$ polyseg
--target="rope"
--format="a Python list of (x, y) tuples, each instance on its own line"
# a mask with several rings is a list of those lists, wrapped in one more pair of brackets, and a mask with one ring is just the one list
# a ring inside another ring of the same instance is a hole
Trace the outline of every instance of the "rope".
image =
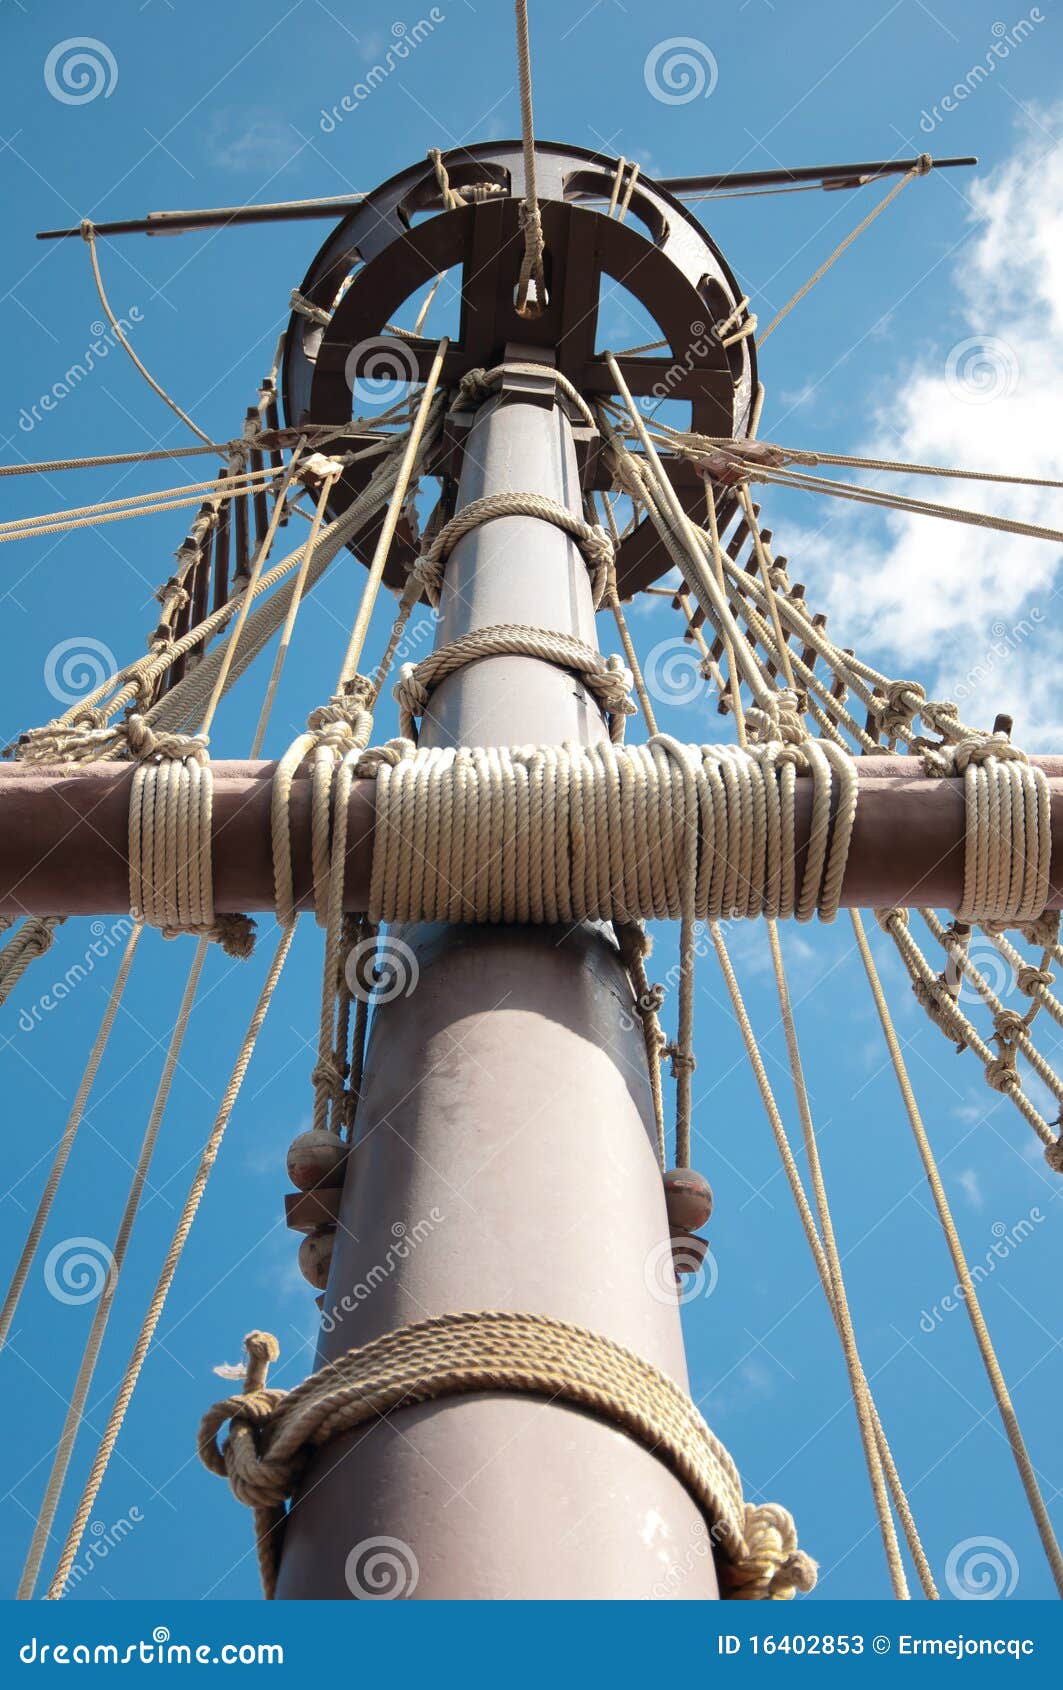
[[(374, 844), (369, 916), (372, 922), (422, 920), (552, 923), (591, 919), (627, 921), (760, 915), (835, 918), (856, 809), (857, 782), (854, 760), (833, 746), (810, 740), (801, 747), (684, 746), (659, 734), (646, 745), (417, 749), (406, 739), (365, 753), (355, 773), (376, 779)], [(811, 776), (813, 790), (809, 844), (799, 885), (796, 873), (795, 784), (798, 771)]]
[(193, 433), (209, 445), (209, 438), (153, 378), (136, 353), (123, 331), (110, 305), (104, 289), (96, 248), (96, 231), (91, 221), (85, 218), (80, 225), (81, 235), (87, 246), (94, 280), (100, 301), (113, 333), (136, 367), (152, 389)]
[[(328, 1364), (289, 1393), (266, 1387), (268, 1365), (279, 1353), (275, 1338), (255, 1331), (245, 1341), (250, 1361), (245, 1391), (216, 1404), (203, 1418), (198, 1436), (199, 1455), (209, 1470), (227, 1478), (237, 1498), (253, 1508), (265, 1594), (272, 1598), (286, 1501), (297, 1487), (310, 1454), (339, 1435), (403, 1407), (455, 1395), (501, 1390), (568, 1402), (625, 1431), (662, 1460), (686, 1486), (707, 1516), (719, 1558), (723, 1593), (735, 1599), (787, 1599), (814, 1586), (816, 1566), (797, 1546), (793, 1521), (784, 1509), (768, 1504), (755, 1509), (744, 1502), (737, 1468), (684, 1392), (660, 1370), (609, 1339), (539, 1314), (486, 1311), (455, 1313), (404, 1326)], [(227, 1421), (230, 1429), (221, 1448), (216, 1435)]]
[[(839, 1261), (837, 1279), (832, 1272), (749, 1018), (744, 999), (720, 929), (714, 923), (711, 936), (749, 1061), (833, 1321), (841, 1337), (841, 1316), (837, 1293), (839, 1283), (844, 1288)], [(859, 1399), (865, 1398), (870, 1415), (878, 1461), (883, 1469), (925, 1594), (934, 1599), (937, 1591), (894, 1459), (852, 1339), (853, 1353), (860, 1376), (854, 1381), (851, 1372), (854, 1406), (860, 1416)], [(874, 1457), (868, 1459), (874, 1501), (896, 1595), (902, 1595), (903, 1569), (898, 1582), (893, 1522), (881, 1507), (881, 1493), (874, 1478)]]
[(532, 517), (550, 523), (575, 539), (587, 563), (591, 578), (594, 609), (599, 609), (605, 593), (609, 569), (613, 559), (613, 544), (607, 532), (599, 526), (589, 523), (566, 507), (542, 495), (530, 492), (505, 491), (472, 501), (440, 528), (429, 549), (418, 561), (416, 569), (430, 603), (438, 608), (442, 587), (444, 566), (452, 550), (461, 539), (483, 523), (503, 517), (518, 516)]
[(213, 901), (211, 831), (213, 782), (206, 743), (202, 737), (157, 736), (136, 716), (128, 721), (129, 745), (140, 757), (132, 782), (129, 810), (129, 858), (130, 910), (135, 920), (159, 928), (167, 939), (186, 932), (217, 941), (231, 958), (247, 958), (253, 949), (254, 925), (246, 916), (216, 914)]
[(136, 495), (58, 512), (50, 512), (0, 523), (0, 541), (13, 540), (54, 532), (61, 528), (76, 528), (90, 526), (91, 522), (76, 520), (107, 512), (118, 512), (115, 516), (106, 518), (100, 514), (100, 520), (117, 520), (175, 508), (200, 501), (196, 496), (208, 491), (220, 497), (233, 497), (248, 490), (256, 481), (273, 476), (272, 468), (258, 471)]
[(849, 915), (904, 1105), (959, 1284), (963, 1287), (962, 1298), (1016, 1466), (1057, 1588), (1063, 1597), (1063, 1560), (992, 1341), (982, 1313), (975, 1288), (926, 1130), (921, 1116), (888, 1005), (859, 913), (852, 910)]
[(445, 335), (439, 341), (404, 448), (385, 516), (369, 568), (361, 600), (341, 667), (337, 691), (341, 691), (357, 672), (372, 614), (399, 519), (414, 472), (419, 471), (424, 458), (434, 445), (441, 426), (440, 407), (435, 404), (436, 391), (450, 343)]
[(29, 916), (5, 942), (0, 952), (0, 1006), (4, 1003), (31, 963), (45, 953), (53, 944), (57, 918)]
[(513, 624), (501, 624), (472, 631), (445, 646), (437, 648), (418, 664), (404, 664), (393, 693), (399, 704), (400, 734), (409, 740), (415, 737), (415, 720), (427, 711), (434, 688), (445, 678), (467, 664), (490, 656), (529, 656), (573, 671), (607, 716), (610, 735), (615, 744), (623, 740), (624, 718), (636, 710), (629, 696), (631, 676), (615, 656), (608, 659), (574, 635)]
[(196, 947), (125, 1203), (102, 1292), (98, 1298), (61, 1433), (16, 1594), (18, 1601), (32, 1598), (64, 1484), (119, 1283), (131, 1235), (157, 1142), (207, 953), (205, 942)]
[(506, 374), (528, 375), (552, 379), (557, 389), (572, 404), (589, 428), (598, 429), (595, 417), (585, 398), (565, 375), (553, 365), (532, 362), (508, 361), (490, 368), (475, 367), (460, 378), (458, 389), (458, 402), (480, 404), (498, 388)]
[(142, 930), (136, 926), (127, 942), (92, 1046), (43, 1191), (29, 1228), (0, 1313), (0, 1350), (6, 1342), (42, 1235), (48, 1222), (56, 1195), (121, 1002)]
[(1033, 921), (1044, 913), (1050, 887), (1052, 843), (1049, 783), (1044, 773), (1004, 736), (984, 736), (978, 740), (965, 740), (955, 747), (927, 752), (923, 760), (929, 775), (955, 774), (963, 776), (965, 803), (965, 850), (963, 895), (957, 917), (964, 922), (987, 921), (1008, 926)]
[(900, 193), (906, 185), (916, 177), (927, 174), (932, 168), (932, 160), (929, 154), (922, 154), (913, 169), (904, 174), (883, 198), (845, 238), (810, 278), (779, 311), (758, 338), (756, 343), (758, 351), (780, 323), (796, 305), (828, 271), (860, 234), (864, 232)]
[(544, 268), (544, 241), (537, 189), (530, 47), (527, 0), (516, 0), (517, 49), (520, 91), (525, 194), (519, 209), (520, 226), (524, 239), (524, 250), (515, 297), (515, 307), (520, 316), (531, 318), (541, 315), (547, 304)]
[(291, 944), (295, 926), (282, 930), (279, 942), (187, 1196), (176, 1229), (80, 1499), (47, 1594), (50, 1601), (61, 1598), (87, 1526), (140, 1373), (164, 1308), (166, 1299), (226, 1129)]
[(1063, 1172), (1057, 1165), (1059, 1151), (1055, 1135), (1023, 1090), (1015, 1059), (1017, 1028), (1007, 1020), (1000, 1026), (995, 1036), (1001, 1047), (996, 1057), (957, 1004), (953, 989), (934, 972), (909, 929), (909, 916), (906, 910), (894, 908), (875, 912), (879, 925), (892, 938), (911, 979), (914, 995), (929, 1017), (957, 1046), (958, 1050), (969, 1048), (983, 1064), (986, 1080), (992, 1089), (1008, 1097), (1045, 1145), (1046, 1160), (1056, 1171)]

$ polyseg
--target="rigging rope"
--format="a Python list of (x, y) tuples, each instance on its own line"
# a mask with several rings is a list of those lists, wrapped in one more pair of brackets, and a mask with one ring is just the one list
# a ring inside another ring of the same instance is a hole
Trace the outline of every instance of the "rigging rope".
[(836, 248), (807, 281), (776, 314), (756, 341), (758, 351), (778, 326), (794, 307), (829, 270), (848, 248), (876, 219), (893, 201), (908, 184), (918, 176), (927, 174), (933, 167), (933, 162), (929, 154), (922, 154), (913, 168), (904, 174), (882, 199)]
[(191, 431), (207, 444), (211, 444), (209, 438), (151, 375), (132, 347), (111, 307), (104, 288), (96, 247), (96, 231), (91, 221), (85, 218), (80, 225), (81, 235), (87, 247), (94, 280), (101, 305), (116, 338), (151, 388)]
[(546, 294), (542, 221), (537, 191), (531, 64), (527, 0), (516, 0), (517, 48), (521, 109), (524, 177), (524, 195), (520, 207), (520, 224), (524, 240), (524, 251), (515, 296), (516, 309), (519, 315), (531, 318), (541, 315), (546, 305)]

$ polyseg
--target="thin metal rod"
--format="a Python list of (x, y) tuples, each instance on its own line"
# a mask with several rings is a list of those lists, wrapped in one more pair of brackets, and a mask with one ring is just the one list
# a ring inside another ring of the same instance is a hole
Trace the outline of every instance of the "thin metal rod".
[[(360, 208), (366, 196), (356, 195), (199, 210), (150, 212), (146, 217), (94, 224), (95, 235), (104, 237), (138, 233), (169, 235), (223, 226), (342, 217)], [(909, 159), (681, 177), (661, 179), (656, 185), (678, 198), (696, 197), (712, 193), (799, 183), (819, 184), (830, 189), (858, 187), (882, 176), (906, 173), (918, 161)], [(35, 237), (40, 240), (81, 238), (81, 226), (39, 231)], [(976, 166), (979, 160), (976, 156), (933, 160), (933, 170)], [(589, 193), (573, 196), (581, 202), (604, 201), (609, 196)]]

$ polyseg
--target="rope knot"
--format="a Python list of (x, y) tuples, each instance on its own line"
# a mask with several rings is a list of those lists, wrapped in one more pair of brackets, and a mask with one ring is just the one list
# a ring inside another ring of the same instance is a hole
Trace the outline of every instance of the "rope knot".
[(752, 707), (746, 711), (746, 721), (752, 740), (761, 744), (780, 742), (787, 745), (801, 746), (808, 737), (800, 712), (800, 701), (796, 692), (785, 687), (775, 694), (768, 705)]
[(684, 1075), (693, 1074), (697, 1066), (695, 1057), (692, 1051), (681, 1046), (676, 1041), (667, 1041), (662, 1048), (662, 1054), (670, 1057), (671, 1071), (671, 1076), (677, 1079)]
[(881, 930), (887, 934), (891, 933), (895, 925), (906, 929), (909, 925), (909, 912), (905, 907), (892, 907), (875, 909), (873, 913), (876, 921)]
[(478, 404), (487, 398), (492, 390), (493, 384), (489, 381), (487, 368), (481, 366), (469, 370), (459, 379), (458, 390), (459, 398), (469, 403)]
[(880, 729), (892, 740), (918, 716), (926, 699), (925, 690), (917, 682), (902, 679), (888, 682), (884, 690), (876, 690), (869, 703), (869, 711), (880, 719)]
[(1049, 1166), (1055, 1173), (1063, 1175), (1063, 1135), (1045, 1148), (1044, 1159)]
[(922, 176), (930, 172), (933, 167), (933, 161), (932, 156), (928, 153), (922, 153), (918, 158), (913, 168), (915, 174)]
[(744, 1511), (743, 1550), (735, 1562), (726, 1566), (724, 1578), (729, 1596), (736, 1598), (756, 1600), (789, 1600), (798, 1592), (807, 1593), (815, 1587), (818, 1566), (809, 1556), (798, 1548), (796, 1528), (792, 1517), (786, 1509), (776, 1504), (766, 1504), (755, 1507), (746, 1503)]
[(366, 748), (355, 767), (355, 775), (360, 778), (375, 778), (382, 766), (395, 767), (407, 758), (412, 758), (416, 752), (416, 745), (412, 739), (402, 738), (394, 738), (382, 746)]
[(1027, 754), (1002, 735), (987, 735), (976, 738), (964, 739), (954, 747), (952, 757), (956, 773), (962, 775), (971, 766), (981, 766), (990, 760), (1028, 762)]
[(1018, 924), (1018, 929), (1028, 944), (1043, 950), (1049, 950), (1059, 942), (1060, 928), (1060, 912), (1046, 912), (1031, 922)]
[(1017, 1073), (1016, 1054), (1019, 1039), (1025, 1028), (1024, 1019), (1013, 1010), (1002, 1010), (995, 1015), (993, 1039), (998, 1045), (999, 1054), (987, 1063), (985, 1071), (987, 1083), (995, 1091), (1007, 1093), (1021, 1089), (1021, 1076)]
[(1048, 970), (1039, 968), (1033, 965), (1024, 965), (1017, 970), (1016, 981), (1019, 990), (1025, 995), (1032, 998), (1036, 996), (1038, 987), (1048, 988), (1054, 982), (1054, 975)]
[(193, 762), (205, 767), (209, 762), (208, 741), (205, 736), (161, 732), (156, 733), (141, 715), (133, 713), (124, 724), (124, 734), (129, 750), (138, 761), (157, 759)]
[(328, 746), (341, 753), (354, 749), (365, 750), (372, 733), (373, 717), (367, 705), (372, 683), (364, 676), (355, 676), (347, 693), (333, 695), (327, 703), (314, 709), (307, 718), (308, 731), (316, 736), (319, 743)]

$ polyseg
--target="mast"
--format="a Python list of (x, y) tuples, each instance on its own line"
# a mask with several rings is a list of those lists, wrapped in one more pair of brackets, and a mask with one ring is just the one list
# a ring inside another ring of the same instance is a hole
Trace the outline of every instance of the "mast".
[[(628, 1346), (686, 1384), (678, 1304), (657, 1264), (672, 1261), (643, 1042), (628, 979), (609, 933), (586, 923), (573, 929), (417, 925), (392, 936), (417, 987), (377, 1008), (324, 1307), (318, 1365), (413, 1320), (477, 1307), (539, 1312), (582, 1325)], [(439, 1399), (333, 1441), (311, 1464), (285, 1527), (278, 1597), (340, 1598), (367, 1594), (359, 1571), (374, 1539), (392, 1540), (382, 1552), (417, 1569), (417, 1598), (649, 1598), (674, 1564), (692, 1566), (674, 1595), (713, 1598), (717, 1587), (704, 1522), (689, 1491), (648, 1450), (608, 1425), (563, 1404), (499, 1393)], [(503, 621), (568, 633), (597, 644), (587, 565), (573, 541), (548, 521), (508, 515), (479, 526), (456, 546), (448, 562), (436, 644)], [(420, 744), (499, 746), (601, 741), (608, 735), (598, 705), (569, 673), (529, 656), (491, 656), (461, 669), (438, 686)], [(547, 378), (537, 393), (505, 388), (478, 408), (465, 452), (457, 510), (489, 494), (534, 488), (580, 515), (581, 495), (571, 425)], [(529, 349), (510, 346), (506, 361), (526, 360)], [(396, 1258), (397, 1234), (410, 1242)]]

